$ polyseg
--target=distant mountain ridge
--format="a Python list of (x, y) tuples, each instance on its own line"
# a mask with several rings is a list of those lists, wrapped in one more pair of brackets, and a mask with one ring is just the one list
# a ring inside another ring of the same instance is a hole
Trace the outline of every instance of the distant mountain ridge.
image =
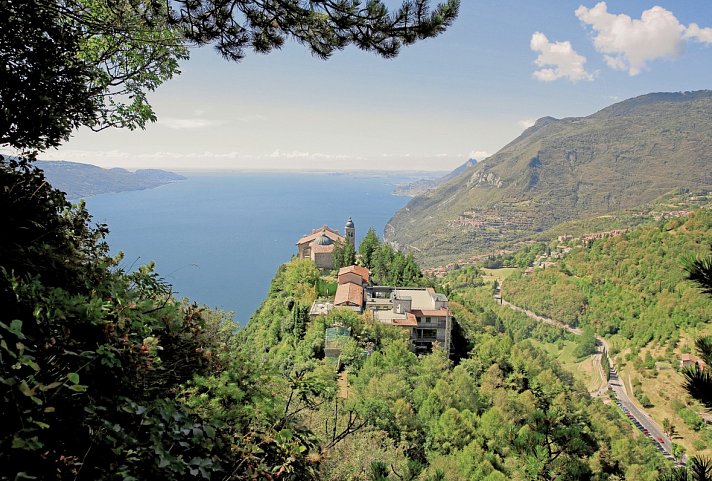
[(432, 190), (454, 178), (466, 169), (477, 164), (477, 159), (468, 159), (466, 162), (444, 176), (434, 179), (430, 178), (426, 179), (422, 179), (406, 184), (397, 186), (394, 190), (394, 195), (413, 197), (419, 195), (421, 195), (430, 190)]
[(183, 176), (167, 171), (156, 169), (141, 169), (133, 172), (120, 168), (105, 169), (91, 164), (63, 161), (36, 161), (35, 165), (39, 167), (44, 171), (47, 178), (53, 186), (67, 193), (69, 199), (75, 199), (105, 193), (147, 189), (185, 179)]
[(557, 119), (550, 117), (542, 118), (494, 155), (468, 168), (438, 188), (416, 197), (393, 217), (386, 229), (386, 239), (400, 247), (413, 250), (420, 259), (430, 263), (466, 254), (484, 253), (528, 238), (563, 222), (594, 215), (609, 213), (643, 204), (677, 188), (712, 189), (712, 90), (681, 93), (652, 93), (614, 104), (586, 117)]

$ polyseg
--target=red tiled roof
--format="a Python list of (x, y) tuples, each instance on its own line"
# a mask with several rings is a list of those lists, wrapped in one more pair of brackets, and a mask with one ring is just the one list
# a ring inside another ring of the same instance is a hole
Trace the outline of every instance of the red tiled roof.
[(299, 239), (296, 244), (299, 245), (306, 243), (310, 243), (316, 239), (324, 232), (326, 236), (335, 241), (340, 242), (344, 242), (345, 238), (341, 236), (338, 232), (325, 225), (321, 228), (312, 230), (312, 233), (304, 236)]
[(351, 283), (346, 283), (338, 286), (336, 291), (334, 305), (338, 306), (343, 305), (348, 305), (363, 306), (363, 288), (357, 284)]
[(341, 268), (338, 273), (338, 276), (352, 272), (361, 277), (365, 282), (369, 282), (369, 272), (367, 268), (360, 266), (352, 265), (345, 267)]
[(393, 319), (392, 322), (393, 325), (402, 326), (417, 326), (417, 322), (416, 318), (412, 313), (408, 313), (406, 317), (406, 319)]
[(697, 357), (692, 354), (686, 353), (685, 353), (681, 355), (681, 359), (683, 362), (687, 361), (691, 362), (695, 362), (697, 361)]
[(418, 317), (427, 316), (438, 317), (442, 317), (450, 315), (449, 309), (443, 308), (436, 310), (421, 310), (415, 309), (411, 311), (414, 315)]

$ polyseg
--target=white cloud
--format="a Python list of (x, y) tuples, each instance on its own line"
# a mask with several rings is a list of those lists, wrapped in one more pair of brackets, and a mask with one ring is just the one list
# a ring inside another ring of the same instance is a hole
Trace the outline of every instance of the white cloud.
[(487, 151), (473, 150), (468, 154), (468, 158), (471, 159), (475, 159), (479, 161), (480, 161), (486, 158), (490, 155)]
[(218, 125), (218, 123), (213, 121), (201, 118), (183, 118), (166, 117), (162, 118), (159, 118), (158, 124), (173, 129), (199, 129)]
[(517, 123), (522, 129), (526, 129), (534, 125), (535, 124), (535, 120), (529, 119), (525, 119), (517, 122)]
[(687, 28), (685, 34), (685, 39), (691, 39), (696, 40), (703, 43), (712, 44), (712, 28), (701, 28), (695, 23), (691, 23)]
[(534, 63), (541, 69), (536, 70), (533, 75), (537, 80), (549, 82), (562, 78), (567, 78), (573, 82), (581, 80), (593, 80), (593, 76), (585, 70), (586, 58), (576, 52), (568, 41), (560, 42), (550, 42), (546, 36), (540, 32), (535, 32), (532, 36), (530, 43), (530, 48), (534, 51), (540, 53)]
[(604, 59), (611, 69), (627, 71), (631, 76), (638, 75), (650, 61), (663, 58), (677, 58), (683, 51), (686, 38), (712, 44), (712, 28), (702, 28), (693, 23), (686, 27), (668, 10), (658, 5), (642, 12), (640, 19), (632, 19), (629, 15), (608, 13), (606, 2), (600, 2), (591, 8), (580, 6), (575, 13), (578, 18), (595, 32), (593, 39), (595, 48), (604, 55)]

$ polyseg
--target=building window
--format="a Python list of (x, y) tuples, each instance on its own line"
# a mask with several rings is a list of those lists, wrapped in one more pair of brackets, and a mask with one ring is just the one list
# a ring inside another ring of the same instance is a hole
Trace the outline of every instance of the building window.
[(430, 323), (431, 321), (431, 317), (425, 317), (425, 321), (426, 323)]
[(417, 338), (420, 339), (435, 339), (437, 336), (437, 330), (435, 329), (419, 329), (417, 335), (418, 333)]

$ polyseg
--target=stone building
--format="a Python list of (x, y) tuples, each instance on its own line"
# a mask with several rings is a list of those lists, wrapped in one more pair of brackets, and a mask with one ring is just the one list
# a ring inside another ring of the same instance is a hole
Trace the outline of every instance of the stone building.
[(312, 230), (311, 234), (305, 235), (297, 241), (297, 258), (308, 258), (312, 260), (318, 268), (326, 270), (333, 269), (333, 252), (336, 246), (343, 245), (347, 242), (354, 246), (355, 240), (355, 228), (352, 220), (349, 216), (345, 226), (345, 236), (343, 236), (336, 230), (331, 228), (327, 225), (322, 226), (321, 228)]

